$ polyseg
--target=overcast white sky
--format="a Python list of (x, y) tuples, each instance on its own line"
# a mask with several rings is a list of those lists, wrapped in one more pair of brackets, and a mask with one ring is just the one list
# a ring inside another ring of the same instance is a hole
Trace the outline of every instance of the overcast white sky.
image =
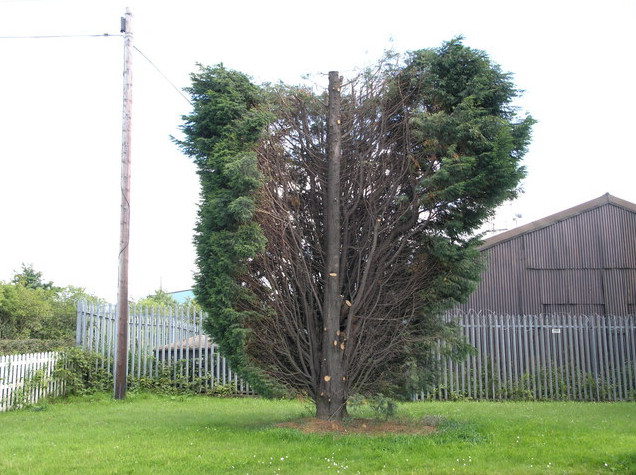
[[(514, 72), (516, 85), (527, 92), (517, 104), (539, 120), (525, 161), (528, 171), (523, 197), (501, 210), (495, 228), (512, 227), (515, 213), (520, 225), (608, 193), (636, 203), (636, 158), (632, 139), (636, 133), (636, 0), (454, 0), (395, 0), (388, 2), (333, 0), (311, 1), (289, 0), (214, 2), (210, 1), (0, 0), (0, 189), (0, 281), (8, 281), (22, 263), (29, 263), (58, 285), (77, 285), (112, 302), (116, 301), (119, 234), (123, 38), (115, 37), (39, 39), (12, 39), (8, 36), (118, 34), (119, 20), (128, 6), (134, 16), (134, 43), (179, 89), (186, 86), (197, 61), (205, 65), (220, 63), (250, 74), (257, 82), (270, 81), (300, 82), (305, 73), (316, 73), (319, 82), (330, 69), (345, 74), (376, 61), (387, 48), (404, 51), (436, 46), (457, 35), (464, 35), (466, 45), (487, 51), (503, 70)], [(195, 257), (192, 240), (199, 189), (194, 167), (169, 139), (179, 134), (180, 116), (188, 112), (189, 105), (142, 56), (134, 54), (130, 282), (130, 297), (141, 298), (162, 286), (167, 292), (191, 288)]]

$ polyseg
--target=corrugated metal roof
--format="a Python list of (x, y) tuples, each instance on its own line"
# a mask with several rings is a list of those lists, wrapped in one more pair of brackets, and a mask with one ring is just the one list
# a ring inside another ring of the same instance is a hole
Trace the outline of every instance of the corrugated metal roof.
[(488, 313), (535, 315), (549, 313), (620, 315), (634, 314), (636, 306), (636, 205), (607, 194), (598, 198), (486, 240), (480, 249), (488, 258), (488, 266), (481, 276), (481, 282), (465, 304), (458, 306), (455, 310), (472, 310)]
[(522, 226), (485, 239), (483, 244), (480, 246), (480, 250), (489, 249), (495, 245), (515, 238), (520, 235), (542, 229), (564, 220), (568, 219), (607, 204), (611, 204), (619, 207), (631, 212), (636, 213), (636, 204), (618, 198), (608, 193), (589, 201)]

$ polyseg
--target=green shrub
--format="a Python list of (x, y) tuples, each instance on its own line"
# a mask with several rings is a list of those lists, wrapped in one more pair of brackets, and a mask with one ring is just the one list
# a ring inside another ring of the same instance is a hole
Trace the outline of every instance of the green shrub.
[(54, 340), (48, 339), (44, 340), (38, 339), (32, 339), (10, 340), (6, 339), (0, 340), (0, 355), (18, 354), (37, 353), (53, 351), (57, 351), (74, 345), (74, 342), (71, 338)]
[(66, 380), (66, 395), (81, 395), (92, 394), (101, 391), (106, 391), (111, 389), (113, 384), (113, 376), (109, 369), (112, 365), (111, 360), (104, 357), (96, 353), (85, 350), (76, 347), (67, 349), (58, 363), (54, 371), (54, 377)]
[[(128, 390), (132, 392), (141, 392), (148, 391), (161, 394), (184, 395), (204, 394), (218, 396), (231, 396), (237, 393), (234, 383), (210, 385), (211, 377), (210, 373), (195, 374), (191, 371), (186, 371), (186, 360), (181, 360), (168, 365), (157, 365), (154, 374), (139, 377), (131, 376), (127, 377)], [(108, 359), (99, 354), (84, 350), (80, 348), (70, 348), (64, 351), (64, 355), (58, 363), (54, 372), (54, 377), (66, 379), (67, 395), (84, 395), (104, 391), (110, 391), (113, 386), (113, 376), (110, 370), (112, 366), (112, 359)], [(156, 365), (153, 358), (152, 364)]]
[(148, 390), (156, 393), (165, 394), (179, 394), (183, 395), (192, 394), (204, 394), (218, 396), (231, 396), (237, 394), (237, 389), (234, 383), (209, 385), (213, 375), (209, 371), (203, 372), (200, 374), (192, 371), (192, 367), (196, 367), (198, 363), (197, 359), (188, 361), (184, 360), (179, 360), (167, 365), (157, 364), (153, 358), (152, 365), (156, 368), (154, 374), (140, 377), (128, 377), (128, 383), (129, 389), (135, 392)]

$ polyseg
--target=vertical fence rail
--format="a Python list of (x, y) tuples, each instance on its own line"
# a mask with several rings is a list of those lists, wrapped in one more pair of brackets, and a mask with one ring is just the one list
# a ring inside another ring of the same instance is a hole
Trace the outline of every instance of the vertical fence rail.
[(0, 412), (36, 403), (41, 399), (48, 396), (59, 396), (63, 394), (65, 389), (65, 382), (60, 379), (53, 378), (53, 372), (61, 354), (57, 352), (47, 352), (43, 353), (36, 353), (0, 356)]
[(462, 397), (477, 399), (558, 399), (600, 401), (636, 400), (636, 316), (529, 315), (519, 316), (483, 314), (469, 312), (446, 317), (457, 323), (466, 341), (476, 348), (476, 353), (460, 364), (449, 362), (438, 356), (441, 370), (437, 387), (427, 393), (417, 394), (416, 399), (428, 397), (444, 399)]
[[(204, 379), (207, 388), (212, 389), (216, 386), (234, 383), (236, 392), (240, 394), (254, 394), (247, 383), (239, 379), (218, 351), (218, 347), (203, 332), (204, 313), (189, 306), (179, 306), (171, 308), (139, 306), (131, 305), (129, 311), (128, 344), (128, 375), (132, 378), (157, 378), (169, 371), (173, 381), (191, 381), (195, 378)], [(116, 307), (112, 305), (79, 302), (77, 310), (77, 326), (76, 345), (102, 355), (101, 368), (112, 371), (113, 358), (115, 349)]]

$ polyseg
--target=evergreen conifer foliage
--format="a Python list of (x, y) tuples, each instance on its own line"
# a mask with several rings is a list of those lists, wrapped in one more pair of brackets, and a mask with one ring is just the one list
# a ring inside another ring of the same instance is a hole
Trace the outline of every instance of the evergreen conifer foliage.
[[(412, 52), (403, 63), (384, 61), (374, 71), (364, 71), (338, 88), (338, 127), (334, 129), (328, 119), (331, 96), (295, 86), (256, 86), (243, 74), (220, 67), (202, 67), (192, 77), (193, 112), (184, 118), (182, 149), (195, 160), (203, 189), (195, 238), (199, 265), (195, 287), (196, 299), (209, 313), (207, 329), (235, 368), (264, 395), (285, 391), (305, 394), (315, 401), (318, 418), (344, 418), (348, 395), (359, 393), (389, 393), (420, 388), (432, 364), (427, 349), (434, 340), (451, 335), (438, 317), (439, 313), (467, 297), (477, 283), (480, 267), (474, 232), (504, 200), (514, 197), (525, 170), (520, 163), (529, 142), (532, 117), (519, 118), (510, 103), (518, 93), (509, 77), (482, 52), (464, 46), (459, 38), (437, 48)], [(336, 268), (327, 268), (326, 216), (338, 209), (339, 246)], [(338, 130), (339, 165), (331, 167), (329, 130)], [(338, 172), (337, 208), (329, 208), (330, 169)], [(338, 305), (325, 301), (326, 291), (336, 282)], [(340, 308), (333, 329), (333, 308)]]

